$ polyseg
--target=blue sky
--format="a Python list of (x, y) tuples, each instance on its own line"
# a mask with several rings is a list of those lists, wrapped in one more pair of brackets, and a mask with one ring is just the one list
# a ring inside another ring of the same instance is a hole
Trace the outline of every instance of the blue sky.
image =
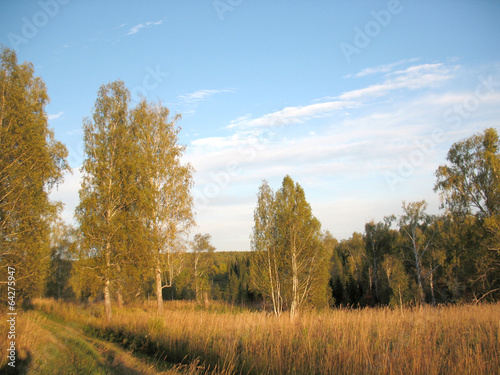
[(65, 203), (64, 219), (71, 222), (78, 195), (82, 158), (82, 119), (90, 114), (100, 85), (122, 78), (135, 99), (141, 94), (154, 101), (159, 100), (174, 113), (182, 113), (180, 141), (187, 146), (185, 160), (196, 168), (194, 191), (198, 226), (196, 232), (210, 233), (218, 250), (249, 250), (257, 190), (264, 178), (276, 190), (287, 173), (305, 189), (307, 198), (324, 228), (340, 239), (349, 237), (353, 231), (362, 231), (367, 220), (381, 220), (385, 215), (400, 214), (402, 201), (428, 200), (430, 213), (438, 213), (439, 197), (433, 191), (436, 167), (444, 162), (450, 144), (488, 127), (500, 127), (500, 1), (486, 1), (330, 1), (256, 0), (102, 1), (52, 0), (30, 1), (5, 0), (0, 3), (0, 44), (17, 50), (19, 60), (33, 62), (36, 73), (45, 81), (51, 101), (46, 110), (57, 138), (67, 145), (73, 172), (52, 196)]

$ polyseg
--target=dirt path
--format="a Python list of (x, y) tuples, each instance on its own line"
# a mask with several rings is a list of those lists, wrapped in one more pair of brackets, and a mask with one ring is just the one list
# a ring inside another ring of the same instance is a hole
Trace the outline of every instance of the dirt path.
[(105, 374), (142, 375), (163, 374), (168, 375), (186, 373), (173, 369), (160, 371), (155, 365), (153, 361), (136, 357), (114, 344), (93, 338), (87, 335), (79, 329), (71, 326), (65, 322), (57, 321), (39, 312), (31, 311), (28, 318), (30, 322), (30, 331), (23, 334), (32, 335), (31, 350), (14, 373), (30, 374)]

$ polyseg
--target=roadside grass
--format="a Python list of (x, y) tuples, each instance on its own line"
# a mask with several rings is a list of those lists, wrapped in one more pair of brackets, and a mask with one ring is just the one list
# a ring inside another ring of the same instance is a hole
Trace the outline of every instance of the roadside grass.
[(286, 315), (278, 318), (262, 312), (247, 311), (224, 304), (211, 304), (208, 309), (201, 309), (192, 303), (175, 301), (165, 303), (165, 314), (158, 314), (153, 304), (145, 303), (114, 310), (113, 320), (105, 322), (102, 305), (83, 306), (44, 299), (33, 302), (36, 309), (56, 315), (66, 322), (74, 322), (86, 327), (87, 333), (102, 340), (111, 341), (132, 352), (142, 354), (159, 361), (166, 360), (202, 373), (230, 374), (350, 374), (354, 373), (375, 374), (495, 374), (500, 367), (500, 303), (493, 304), (429, 307), (398, 310), (387, 308), (365, 309), (343, 309), (305, 312), (293, 323)]

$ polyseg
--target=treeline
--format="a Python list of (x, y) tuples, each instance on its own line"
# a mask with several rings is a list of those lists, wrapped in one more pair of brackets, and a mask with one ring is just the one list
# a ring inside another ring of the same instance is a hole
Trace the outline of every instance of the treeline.
[(280, 189), (275, 194), (265, 181), (259, 190), (257, 207), (254, 214), (253, 252), (250, 256), (249, 290), (258, 290), (263, 298), (270, 300), (278, 316), (284, 308), (293, 316), (300, 305), (327, 306), (361, 306), (390, 305), (402, 307), (406, 305), (466, 302), (486, 300), (497, 300), (500, 296), (500, 140), (495, 128), (489, 128), (480, 133), (453, 144), (447, 155), (447, 163), (437, 169), (434, 190), (441, 196), (444, 213), (440, 215), (429, 215), (426, 201), (402, 202), (402, 214), (387, 216), (380, 222), (368, 222), (363, 233), (354, 233), (350, 238), (339, 242), (328, 232), (321, 232), (319, 223), (312, 214), (301, 187), (286, 176)]
[[(123, 82), (117, 81), (101, 86), (91, 116), (83, 121), (85, 159), (82, 166), (83, 180), (79, 192), (80, 202), (76, 210), (77, 228), (73, 228), (59, 220), (60, 204), (49, 200), (49, 193), (69, 170), (65, 146), (53, 138), (44, 108), (48, 101), (45, 86), (28, 63), (18, 64), (14, 51), (3, 49), (1, 55), (0, 96), (0, 219), (2, 268), (15, 267), (17, 288), (20, 299), (41, 296), (82, 300), (103, 300), (107, 319), (112, 317), (112, 305), (154, 298), (161, 313), (164, 299), (192, 299), (205, 306), (215, 299), (267, 309), (280, 316), (286, 310), (293, 319), (304, 308), (325, 308), (339, 306), (411, 305), (496, 300), (500, 297), (500, 143), (496, 129), (491, 128), (453, 145), (449, 151), (446, 164), (437, 169), (435, 190), (442, 198), (444, 213), (438, 216), (427, 214), (425, 201), (403, 203), (403, 214), (366, 224), (364, 233), (354, 233), (351, 238), (338, 242), (313, 215), (302, 188), (287, 175), (276, 192), (264, 180), (258, 192), (251, 243), (252, 251), (245, 253), (220, 253), (215, 251), (209, 234), (192, 233), (195, 224), (191, 192), (194, 169), (181, 161), (185, 148), (178, 141), (180, 115), (172, 115), (162, 104), (142, 100), (134, 106)], [(0, 276), (5, 284), (7, 271)]]

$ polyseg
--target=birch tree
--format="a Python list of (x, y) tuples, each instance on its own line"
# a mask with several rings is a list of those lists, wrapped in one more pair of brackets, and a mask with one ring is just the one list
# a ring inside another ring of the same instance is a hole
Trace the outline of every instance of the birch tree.
[[(45, 108), (49, 100), (44, 82), (34, 75), (33, 65), (29, 63), (19, 64), (15, 52), (8, 49), (0, 49), (0, 264), (2, 269), (8, 266), (15, 267), (16, 289), (20, 298), (28, 298), (41, 295), (45, 286), (50, 262), (50, 223), (58, 214), (60, 204), (50, 200), (49, 195), (52, 189), (62, 182), (64, 173), (70, 171), (66, 158), (67, 150), (63, 144), (55, 140), (54, 133), (48, 126), (48, 119)], [(0, 280), (5, 281), (8, 273), (4, 272)]]
[(409, 277), (406, 272), (403, 262), (397, 257), (393, 255), (386, 256), (381, 264), (386, 273), (392, 293), (390, 304), (394, 306), (399, 306), (402, 311), (404, 305), (412, 299), (408, 297), (409, 281)]
[(198, 303), (202, 304), (202, 298), (206, 307), (208, 300), (208, 291), (209, 285), (208, 278), (210, 265), (212, 264), (214, 250), (216, 248), (210, 244), (211, 237), (208, 233), (203, 235), (198, 233), (194, 237), (192, 245), (193, 255), (193, 267), (194, 277), (193, 281), (195, 289), (195, 296)]
[(310, 294), (314, 279), (317, 274), (323, 250), (320, 228), (320, 223), (312, 214), (311, 207), (306, 201), (304, 192), (300, 185), (295, 183), (290, 176), (285, 176), (281, 188), (276, 195), (277, 225), (279, 231), (278, 236), (280, 240), (278, 246), (283, 248), (282, 252), (287, 255), (289, 261), (288, 266), (290, 273), (290, 280), (288, 280), (290, 306), (290, 316), (292, 320), (296, 318), (302, 305)]
[(180, 129), (176, 124), (180, 116), (169, 117), (169, 109), (159, 104), (153, 105), (143, 99), (132, 112), (132, 121), (138, 128), (138, 142), (140, 159), (141, 211), (143, 224), (146, 228), (146, 237), (155, 277), (155, 289), (157, 300), (158, 311), (163, 313), (163, 301), (162, 292), (164, 288), (172, 286), (174, 276), (179, 274), (177, 254), (183, 250), (183, 241), (194, 222), (194, 217), (192, 209), (193, 203), (190, 191), (193, 185), (192, 173), (193, 169), (189, 163), (183, 164), (181, 160), (185, 147), (178, 143), (178, 136)]
[(420, 201), (407, 204), (403, 201), (403, 214), (400, 218), (399, 225), (404, 241), (404, 248), (408, 250), (409, 256), (405, 256), (405, 260), (414, 266), (419, 295), (420, 303), (425, 305), (425, 294), (423, 284), (424, 279), (435, 271), (435, 269), (425, 270), (423, 262), (424, 256), (428, 255), (432, 250), (432, 245), (433, 234), (431, 230), (432, 217), (425, 212), (428, 204), (424, 201)]
[(84, 147), (86, 157), (82, 166), (83, 178), (80, 194), (80, 204), (75, 211), (82, 237), (80, 260), (85, 263), (85, 269), (95, 275), (98, 283), (103, 291), (106, 317), (109, 321), (112, 317), (111, 300), (111, 292), (112, 284), (119, 281), (127, 250), (124, 228), (130, 227), (130, 212), (133, 208), (133, 200), (138, 194), (135, 180), (137, 164), (135, 162), (138, 154), (134, 147), (134, 129), (129, 125), (128, 112), (131, 95), (120, 80), (100, 87), (94, 108), (92, 117), (84, 120)]
[(165, 283), (164, 287), (170, 288), (174, 287), (174, 283), (176, 279), (181, 273), (186, 265), (187, 241), (180, 236), (172, 245), (169, 249), (165, 255)]
[(259, 292), (266, 298), (270, 297), (273, 307), (274, 314), (277, 316), (281, 315), (283, 308), (283, 298), (281, 277), (284, 272), (283, 256), (279, 251), (283, 249), (278, 246), (277, 238), (276, 207), (274, 193), (265, 180), (260, 187), (257, 200), (257, 206), (254, 212), (254, 224), (252, 240), (252, 248), (254, 255), (250, 270), (253, 289)]
[[(255, 265), (261, 272), (253, 272), (254, 284), (261, 285), (261, 289), (272, 298), (275, 314), (279, 315), (284, 307), (288, 307), (292, 321), (298, 316), (301, 306), (310, 298), (312, 288), (321, 286), (321, 282), (317, 282), (328, 274), (322, 270), (328, 266), (327, 252), (323, 244), (319, 221), (312, 214), (311, 208), (305, 198), (305, 193), (299, 184), (294, 183), (290, 176), (285, 176), (280, 190), (274, 195), (265, 181), (260, 189), (257, 206), (254, 216), (253, 250), (256, 252)], [(324, 283), (328, 283), (327, 278)]]

